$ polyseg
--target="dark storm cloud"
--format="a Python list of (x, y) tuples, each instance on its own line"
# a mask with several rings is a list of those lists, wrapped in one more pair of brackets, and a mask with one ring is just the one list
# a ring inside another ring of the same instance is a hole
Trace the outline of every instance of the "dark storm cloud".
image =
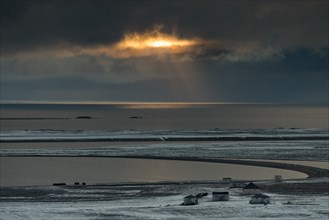
[(329, 77), (328, 73), (329, 59), (328, 49), (320, 56), (314, 56), (314, 52), (306, 49), (301, 49), (297, 50), (284, 52), (284, 59), (276, 60), (270, 60), (262, 62), (241, 62), (233, 64), (226, 62), (212, 62), (208, 60), (202, 61), (203, 71), (208, 72), (204, 76), (213, 99), (217, 96), (224, 101), (261, 102), (270, 102), (293, 103), (328, 103), (329, 97)]
[[(71, 58), (76, 60), (69, 60), (71, 68), (58, 66), (62, 62), (57, 62), (40, 67), (40, 65), (32, 65), (36, 68), (43, 68), (42, 72), (48, 70), (47, 74), (38, 74), (34, 72), (24, 73), (28, 68), (23, 64), (12, 64), (10, 71), (23, 71), (16, 76), (2, 75), (1, 79), (0, 96), (2, 100), (16, 99), (21, 100), (50, 100), (54, 101), (87, 100), (136, 101), (210, 101), (233, 102), (256, 102), (305, 103), (328, 103), (328, 62), (329, 58), (328, 53), (318, 56), (314, 56), (311, 50), (303, 49), (284, 53), (284, 59), (256, 63), (244, 62), (237, 63), (223, 62), (216, 62), (206, 59), (199, 60), (197, 66), (201, 67), (201, 78), (199, 83), (203, 83), (208, 91), (201, 99), (190, 94), (188, 90), (184, 89), (184, 84), (189, 83), (176, 81), (174, 85), (170, 78), (179, 73), (169, 73), (173, 69), (165, 70), (171, 63), (165, 63), (159, 67), (160, 64), (144, 58), (126, 59), (115, 62), (110, 68), (114, 72), (109, 76), (99, 63), (95, 63), (95, 58), (89, 57)], [(129, 65), (135, 62), (143, 64), (151, 72), (156, 72), (152, 75), (143, 75), (146, 70), (138, 70)], [(92, 74), (86, 70), (82, 75), (79, 69), (75, 69), (76, 63), (82, 70), (86, 66), (99, 65), (92, 68)], [(185, 72), (186, 76), (190, 78), (190, 72)], [(100, 73), (96, 73), (95, 69), (101, 69)], [(197, 90), (194, 92), (201, 93), (202, 91)], [(61, 71), (70, 71), (65, 73)]]
[(164, 31), (170, 32), (175, 31), (185, 38), (195, 36), (203, 38), (223, 41), (228, 45), (239, 47), (253, 47), (255, 43), (260, 46), (287, 47), (299, 46), (316, 47), (328, 46), (328, 1), (314, 1), (246, 1), (242, 2), (236, 1), (1, 1), (1, 47), (2, 53), (13, 53), (24, 50), (33, 50), (39, 47), (52, 47), (60, 45), (77, 45), (88, 46), (98, 44), (108, 44), (116, 42), (128, 31), (144, 31), (155, 25), (164, 24)]
[(50, 82), (53, 77), (63, 77), (63, 81), (67, 76), (111, 83), (122, 83), (138, 81), (149, 79), (167, 78), (171, 76), (163, 66), (171, 66), (170, 61), (163, 60), (159, 61), (145, 57), (140, 57), (121, 59), (114, 59), (104, 56), (95, 57), (93, 56), (73, 56), (75, 57), (63, 58), (49, 58), (49, 57), (30, 59), (4, 58), (1, 67), (1, 80), (34, 80), (48, 78)]
[(166, 80), (145, 80), (133, 83), (115, 84), (97, 81), (92, 81), (89, 79), (79, 78), (67, 76), (57, 77), (49, 79), (19, 80), (6, 80), (0, 88), (0, 100), (22, 100), (55, 101), (61, 100), (64, 101), (83, 101), (87, 100), (100, 101), (108, 100), (113, 101), (152, 101), (156, 100), (161, 101), (177, 101), (188, 100), (190, 97), (183, 92), (174, 94), (170, 92), (170, 82)]

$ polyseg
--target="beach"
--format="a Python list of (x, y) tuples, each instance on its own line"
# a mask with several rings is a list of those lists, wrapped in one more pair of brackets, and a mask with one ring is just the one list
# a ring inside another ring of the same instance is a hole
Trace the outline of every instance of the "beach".
[[(203, 181), (199, 182), (143, 183), (138, 184), (134, 183), (126, 184), (79, 186), (60, 186), (24, 187), (2, 188), (1, 199), (1, 216), (6, 219), (22, 219), (26, 218), (39, 219), (56, 219), (65, 217), (67, 219), (180, 219), (215, 219), (224, 214), (227, 219), (269, 219), (273, 218), (286, 219), (327, 219), (328, 215), (327, 205), (328, 197), (328, 178), (313, 180), (285, 181), (276, 185), (273, 181), (256, 181), (255, 183), (260, 186), (265, 194), (271, 197), (271, 204), (265, 205), (249, 205), (250, 195), (241, 195), (242, 188), (231, 188), (226, 184), (222, 184), (218, 181), (212, 182)], [(183, 199), (187, 194), (209, 193), (209, 195), (199, 199), (199, 204), (192, 206), (182, 206)], [(210, 195), (215, 191), (229, 191), (231, 200), (224, 202), (213, 202)], [(312, 189), (315, 185), (319, 187)]]

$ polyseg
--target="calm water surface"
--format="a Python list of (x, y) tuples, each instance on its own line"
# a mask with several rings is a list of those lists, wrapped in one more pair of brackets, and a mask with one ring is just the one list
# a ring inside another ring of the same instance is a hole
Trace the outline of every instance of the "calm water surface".
[(76, 182), (85, 182), (89, 184), (106, 183), (131, 182), (146, 182), (169, 181), (200, 180), (220, 180), (224, 177), (231, 177), (235, 179), (254, 180), (271, 179), (276, 175), (282, 175), (283, 178), (304, 178), (308, 175), (298, 172), (272, 168), (267, 168), (251, 166), (201, 162), (163, 160), (141, 159), (111, 158), (99, 158), (45, 157), (2, 157), (0, 160), (1, 165), (0, 168), (1, 173), (0, 186), (7, 186), (49, 185), (55, 182), (65, 182), (70, 185)]
[[(226, 129), (271, 128), (276, 128), (280, 127), (287, 128), (328, 128), (328, 106), (306, 106), (284, 105), (230, 104), (102, 104), (37, 104), (0, 104), (0, 114), (2, 119), (15, 118), (15, 119), (38, 118), (66, 118), (68, 119), (48, 120), (0, 120), (1, 130), (5, 131), (12, 130), (33, 130), (44, 129), (67, 130), (127, 130), (131, 129), (154, 130), (159, 130), (166, 129), (170, 130), (185, 129), (205, 129), (222, 128)], [(74, 119), (79, 116), (90, 116), (94, 117), (90, 120)], [(130, 116), (138, 116), (143, 119), (131, 119)]]

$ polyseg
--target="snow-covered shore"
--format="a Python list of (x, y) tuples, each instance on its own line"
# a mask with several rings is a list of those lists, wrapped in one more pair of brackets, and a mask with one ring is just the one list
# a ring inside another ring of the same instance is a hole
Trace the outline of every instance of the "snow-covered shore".
[[(225, 184), (201, 182), (198, 183), (131, 184), (76, 187), (72, 186), (62, 187), (12, 187), (2, 188), (0, 212), (1, 212), (1, 219), (122, 219), (217, 219), (221, 218), (230, 219), (319, 219), (328, 219), (329, 214), (328, 208), (329, 194), (315, 190), (306, 192), (292, 191), (285, 193), (273, 191), (264, 192), (271, 197), (271, 204), (265, 205), (249, 205), (250, 196), (241, 195), (241, 188), (229, 188)], [(192, 206), (181, 206), (184, 196), (191, 194), (196, 194), (201, 192), (209, 192), (208, 196), (201, 198), (198, 205)], [(231, 200), (224, 202), (213, 202), (211, 198), (211, 191), (229, 191)], [(316, 182), (328, 185), (329, 180), (325, 178), (314, 180), (302, 180), (283, 183), (289, 185), (298, 183), (309, 184)], [(259, 184), (267, 185), (267, 189), (272, 187), (270, 182), (260, 182)], [(288, 202), (292, 204), (283, 204)]]

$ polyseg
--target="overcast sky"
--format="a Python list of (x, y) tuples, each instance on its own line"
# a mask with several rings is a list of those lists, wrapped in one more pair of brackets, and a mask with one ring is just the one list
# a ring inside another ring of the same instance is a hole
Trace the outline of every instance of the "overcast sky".
[[(1, 0), (1, 100), (68, 101), (126, 101), (241, 102), (280, 103), (328, 103), (328, 1), (195, 1), (12, 1)], [(130, 48), (122, 50), (118, 45), (133, 34), (145, 36), (152, 31), (183, 40), (197, 42), (191, 47), (177, 51), (170, 49), (151, 49), (135, 50)]]

